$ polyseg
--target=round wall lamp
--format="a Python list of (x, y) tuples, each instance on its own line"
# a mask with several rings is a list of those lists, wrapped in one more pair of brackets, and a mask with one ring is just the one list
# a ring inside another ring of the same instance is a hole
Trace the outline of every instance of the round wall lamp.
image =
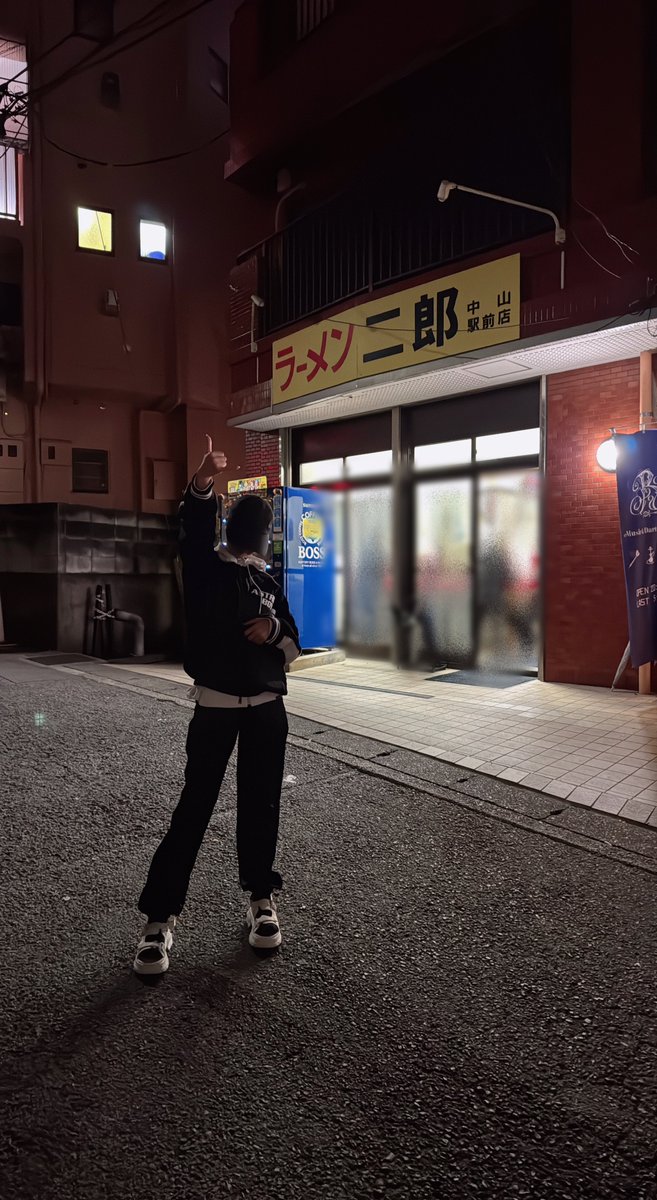
[(616, 471), (617, 452), (614, 438), (611, 437), (604, 440), (598, 447), (596, 454), (596, 460), (599, 467), (605, 472), (612, 473)]

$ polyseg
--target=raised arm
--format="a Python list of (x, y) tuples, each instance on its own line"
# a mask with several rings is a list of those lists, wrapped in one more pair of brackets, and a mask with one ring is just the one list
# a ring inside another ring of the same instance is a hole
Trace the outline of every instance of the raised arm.
[(217, 504), (214, 488), (214, 478), (227, 467), (227, 459), (223, 452), (213, 450), (211, 437), (206, 435), (207, 450), (202, 461), (186, 490), (180, 512), (181, 520), (180, 537), (181, 553), (185, 566), (201, 566), (204, 561), (212, 562), (216, 537), (216, 526)]

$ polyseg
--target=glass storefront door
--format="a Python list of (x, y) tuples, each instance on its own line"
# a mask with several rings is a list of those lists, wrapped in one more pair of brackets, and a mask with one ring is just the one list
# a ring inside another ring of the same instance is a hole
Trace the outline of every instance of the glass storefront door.
[(539, 489), (540, 477), (537, 469), (483, 473), (477, 481), (476, 593), (477, 597), (477, 666), (490, 669), (535, 670), (538, 663), (539, 623), (539, 524), (540, 518)]
[(536, 670), (538, 664), (539, 628), (539, 564), (540, 476), (537, 468), (474, 471), (462, 476), (415, 483), (415, 621), (417, 629), (413, 659), (430, 667), (442, 663), (457, 666), (477, 666), (485, 669)]
[(347, 549), (345, 579), (345, 644), (364, 651), (379, 653), (390, 649), (392, 634), (392, 488), (388, 485), (355, 488), (344, 494), (344, 542)]
[(472, 521), (473, 505), (471, 480), (456, 478), (419, 483), (415, 489), (415, 620), (417, 632), (413, 656), (434, 666), (440, 661), (468, 662), (472, 659), (474, 643), (472, 562)]

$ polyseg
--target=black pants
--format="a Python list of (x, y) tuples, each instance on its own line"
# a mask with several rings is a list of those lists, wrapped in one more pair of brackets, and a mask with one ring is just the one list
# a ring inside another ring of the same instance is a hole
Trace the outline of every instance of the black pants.
[(280, 699), (249, 708), (231, 709), (196, 707), (188, 732), (185, 786), (171, 820), (170, 827), (154, 856), (138, 908), (151, 920), (164, 921), (182, 911), (195, 861), (216, 802), (228, 762), (237, 742), (237, 850), (240, 885), (257, 900), (282, 887), (281, 877), (273, 869), (276, 850), (288, 723), (284, 702)]

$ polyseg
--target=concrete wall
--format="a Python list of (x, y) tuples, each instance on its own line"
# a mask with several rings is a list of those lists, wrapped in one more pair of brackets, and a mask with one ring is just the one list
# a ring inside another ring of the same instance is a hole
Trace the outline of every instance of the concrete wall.
[[(89, 652), (91, 645), (91, 615), (96, 584), (111, 585), (113, 606), (140, 615), (145, 622), (145, 653), (179, 654), (182, 642), (181, 607), (173, 565), (177, 547), (177, 521), (171, 517), (97, 508), (43, 503), (38, 505), (0, 505), (0, 584), (6, 639), (28, 648)], [(124, 631), (116, 627), (114, 655), (129, 649)]]

